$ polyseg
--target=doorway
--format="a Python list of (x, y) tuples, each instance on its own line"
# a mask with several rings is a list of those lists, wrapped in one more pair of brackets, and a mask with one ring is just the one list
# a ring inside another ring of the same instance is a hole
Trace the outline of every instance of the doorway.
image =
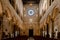
[(29, 29), (29, 37), (32, 37), (33, 35), (33, 29)]

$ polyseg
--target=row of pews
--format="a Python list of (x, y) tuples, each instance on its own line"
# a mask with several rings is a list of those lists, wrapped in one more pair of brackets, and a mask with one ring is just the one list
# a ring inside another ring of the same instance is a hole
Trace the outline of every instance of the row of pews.
[(17, 36), (19, 37), (12, 38), (2, 39), (5, 40), (60, 40), (60, 39), (49, 38), (45, 38), (40, 36), (35, 36), (31, 37), (25, 36)]

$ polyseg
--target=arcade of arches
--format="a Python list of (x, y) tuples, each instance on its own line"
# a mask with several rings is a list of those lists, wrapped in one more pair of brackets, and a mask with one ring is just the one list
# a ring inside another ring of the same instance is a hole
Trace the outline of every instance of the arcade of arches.
[(39, 39), (44, 40), (49, 40), (47, 39), (52, 40), (56, 40), (54, 39), (59, 40), (60, 38), (60, 0), (0, 0), (0, 40), (41, 40)]

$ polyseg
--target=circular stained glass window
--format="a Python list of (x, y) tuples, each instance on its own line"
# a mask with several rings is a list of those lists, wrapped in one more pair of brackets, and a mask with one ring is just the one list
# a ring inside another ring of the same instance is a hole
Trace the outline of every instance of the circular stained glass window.
[(34, 14), (34, 10), (30, 9), (32, 10), (28, 10), (28, 15), (32, 16)]

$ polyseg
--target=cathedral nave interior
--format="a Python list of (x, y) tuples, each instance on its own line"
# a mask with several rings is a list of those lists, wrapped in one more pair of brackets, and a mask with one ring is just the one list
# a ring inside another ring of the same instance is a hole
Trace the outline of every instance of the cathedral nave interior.
[(60, 0), (0, 0), (0, 40), (60, 40)]

